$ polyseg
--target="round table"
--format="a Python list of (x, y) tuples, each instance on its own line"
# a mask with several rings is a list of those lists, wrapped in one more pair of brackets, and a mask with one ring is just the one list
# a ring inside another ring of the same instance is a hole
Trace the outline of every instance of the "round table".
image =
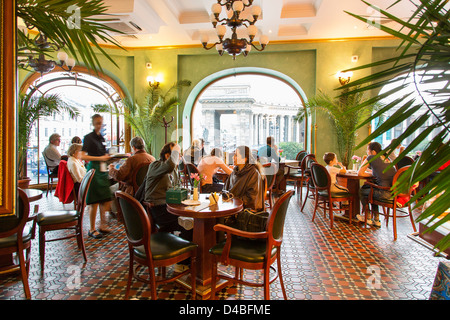
[(354, 197), (354, 202), (352, 206), (352, 210), (353, 218), (356, 218), (356, 214), (360, 214), (360, 199), (359, 195), (360, 185), (360, 180), (367, 180), (373, 178), (373, 175), (367, 176), (361, 176), (356, 172), (348, 170), (345, 174), (337, 174), (337, 181), (339, 185), (345, 186)]
[[(239, 199), (233, 199), (229, 201), (223, 201), (221, 196), (217, 204), (211, 205), (208, 198), (210, 194), (200, 194), (199, 200), (203, 203), (197, 206), (189, 206), (182, 204), (167, 204), (167, 211), (175, 215), (185, 217), (191, 217), (194, 219), (193, 236), (193, 242), (198, 245), (197, 258), (197, 292), (204, 298), (209, 294), (210, 290), (211, 275), (212, 269), (212, 256), (208, 250), (216, 244), (216, 233), (213, 229), (217, 218), (230, 216), (243, 210), (243, 202)], [(182, 284), (188, 286), (189, 280)], [(225, 284), (220, 284), (221, 287)]]
[(29, 201), (32, 202), (42, 199), (43, 195), (43, 191), (42, 190), (34, 189), (24, 189), (23, 191), (25, 192), (27, 196)]

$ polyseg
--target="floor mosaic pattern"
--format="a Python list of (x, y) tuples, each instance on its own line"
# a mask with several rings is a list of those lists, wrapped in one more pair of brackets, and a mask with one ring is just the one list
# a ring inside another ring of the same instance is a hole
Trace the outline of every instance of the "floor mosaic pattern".
[[(393, 242), (392, 223), (387, 226), (383, 223), (380, 229), (364, 229), (358, 224), (349, 225), (345, 220), (336, 220), (332, 230), (329, 226), (329, 220), (320, 212), (312, 223), (312, 203), (307, 203), (303, 214), (300, 209), (295, 196), (291, 200), (286, 221), (282, 251), (282, 263), (285, 286), (289, 300), (327, 300), (428, 299), (434, 279), (439, 261), (448, 261), (443, 258), (433, 256), (431, 251), (408, 237), (413, 232), (409, 219), (398, 219), (398, 240)], [(87, 236), (88, 219), (86, 214), (85, 241), (88, 259), (86, 265), (74, 239), (47, 243), (44, 275), (40, 274), (38, 239), (33, 239), (30, 273), (29, 279), (32, 299), (60, 300), (83, 299), (124, 299), (128, 269), (128, 252), (123, 226), (111, 216), (109, 222), (113, 232), (98, 241)], [(25, 299), (21, 280), (17, 277), (3, 275), (0, 279), (0, 299), (5, 300)], [(217, 294), (220, 299), (237, 299), (242, 300), (263, 299), (262, 289), (242, 286), (227, 287)], [(168, 284), (158, 287), (158, 299), (190, 299), (190, 293), (177, 284)], [(146, 285), (135, 281), (129, 298), (138, 299), (150, 299), (150, 293)], [(38, 202), (41, 211), (61, 208), (63, 206), (53, 196), (49, 195)], [(271, 286), (271, 298), (275, 300), (284, 299), (277, 279)], [(245, 279), (254, 281), (260, 279), (259, 272), (246, 271), (244, 275)], [(72, 208), (66, 204), (66, 209)]]

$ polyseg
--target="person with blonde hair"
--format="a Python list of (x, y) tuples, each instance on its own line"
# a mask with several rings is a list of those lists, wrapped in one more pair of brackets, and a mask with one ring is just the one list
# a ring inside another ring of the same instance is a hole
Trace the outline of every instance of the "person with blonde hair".
[(87, 171), (85, 166), (81, 158), (82, 156), (82, 144), (74, 143), (69, 147), (68, 152), (67, 168), (74, 182), (74, 188), (77, 195), (78, 193), (80, 183), (85, 175)]

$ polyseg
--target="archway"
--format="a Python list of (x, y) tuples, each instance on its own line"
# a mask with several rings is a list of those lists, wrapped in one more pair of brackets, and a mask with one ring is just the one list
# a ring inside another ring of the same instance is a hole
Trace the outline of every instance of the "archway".
[[(252, 75), (265, 77), (279, 82), (290, 88), (297, 96), (299, 102), (297, 108), (304, 104), (306, 100), (306, 95), (302, 89), (293, 79), (286, 75), (275, 70), (251, 67), (244, 67), (242, 68), (235, 68), (223, 70), (210, 75), (199, 82), (190, 93), (186, 101), (185, 107), (183, 111), (182, 119), (183, 125), (183, 148), (187, 148), (194, 137), (196, 136), (194, 132), (194, 113), (197, 103), (204, 92), (209, 88), (224, 79), (239, 76)], [(287, 136), (292, 136), (292, 132), (284, 129), (276, 131), (272, 131), (268, 130), (268, 119), (265, 128), (264, 134), (268, 135), (276, 132), (278, 137)], [(311, 136), (308, 132), (308, 126), (307, 124), (309, 119), (305, 119), (304, 126), (304, 133), (301, 137), (301, 143), (305, 149)], [(263, 136), (261, 131), (261, 134), (251, 133), (255, 138), (248, 142), (249, 145), (258, 145), (262, 143)], [(283, 123), (289, 119), (283, 116), (275, 116), (275, 120), (271, 126), (277, 126), (277, 123), (283, 126), (283, 128), (288, 128)], [(252, 115), (251, 125), (256, 128), (259, 125), (263, 125), (262, 117), (256, 122), (255, 115)], [(222, 112), (216, 112), (216, 114), (224, 114), (230, 112), (225, 110)], [(291, 115), (290, 122), (294, 118)], [(241, 88), (238, 90), (245, 90), (245, 88)]]
[(36, 73), (31, 74), (23, 83), (20, 90), (21, 94), (41, 96), (51, 94), (56, 94), (68, 104), (76, 108), (80, 114), (76, 119), (71, 119), (66, 111), (59, 114), (41, 118), (34, 124), (28, 144), (27, 161), (27, 176), (31, 178), (31, 184), (40, 184), (46, 181), (47, 170), (41, 156), (44, 148), (48, 145), (49, 137), (55, 133), (61, 136), (61, 143), (58, 150), (64, 155), (75, 136), (82, 138), (92, 130), (90, 118), (94, 113), (103, 113), (105, 121), (103, 132), (107, 143), (107, 148), (113, 148), (120, 152), (125, 152), (126, 143), (129, 139), (129, 131), (124, 122), (123, 116), (119, 116), (110, 112), (102, 112), (106, 106), (113, 110), (120, 110), (122, 106), (122, 99), (126, 98), (126, 93), (119, 84), (110, 77), (101, 73), (95, 75), (83, 67), (79, 67), (70, 73), (60, 70), (53, 71), (42, 76)]

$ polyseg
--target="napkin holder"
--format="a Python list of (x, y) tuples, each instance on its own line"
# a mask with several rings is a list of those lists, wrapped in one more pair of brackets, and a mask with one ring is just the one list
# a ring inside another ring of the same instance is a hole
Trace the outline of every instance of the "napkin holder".
[(187, 199), (187, 192), (188, 190), (184, 188), (171, 188), (167, 190), (166, 195), (166, 203), (171, 204), (181, 204), (182, 202), (183, 201)]

